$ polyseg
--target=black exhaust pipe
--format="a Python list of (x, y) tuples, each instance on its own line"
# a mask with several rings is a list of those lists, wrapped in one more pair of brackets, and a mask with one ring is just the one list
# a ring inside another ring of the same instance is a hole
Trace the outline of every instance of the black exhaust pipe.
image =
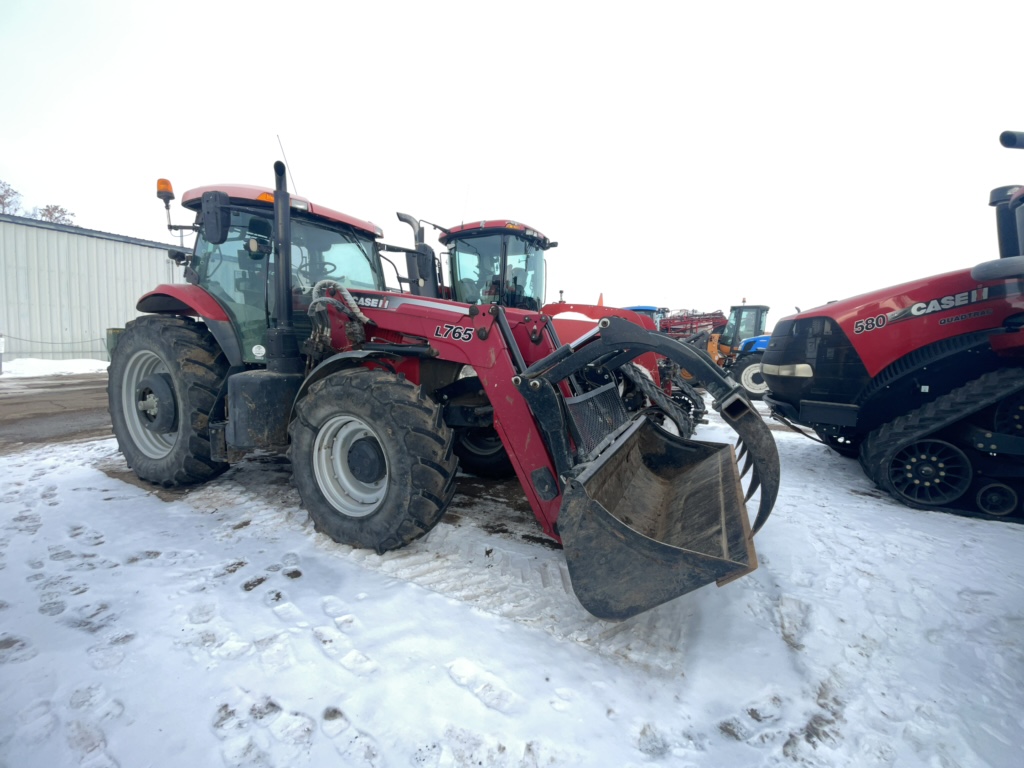
[(280, 373), (295, 373), (304, 371), (304, 362), (301, 358), (293, 324), (291, 269), (290, 198), (287, 188), (285, 164), (277, 160), (274, 165), (275, 181), (274, 206), (275, 226), (275, 250), (276, 280), (274, 285), (276, 326), (268, 330), (267, 370)]
[[(996, 209), (997, 231), (1000, 258), (1011, 258), (1024, 254), (1024, 233), (1021, 228), (1024, 223), (1024, 210), (1021, 206), (1022, 201), (1018, 194), (1021, 185), (1012, 185), (993, 189), (990, 194), (990, 205)], [(1000, 144), (1006, 148), (1024, 149), (1024, 132), (1014, 131), (1003, 131), (999, 137)]]
[(398, 219), (412, 228), (414, 236), (415, 253), (406, 252), (407, 273), (411, 293), (415, 295), (436, 298), (440, 296), (438, 271), (436, 258), (433, 249), (425, 243), (425, 234), (423, 226), (414, 216), (396, 211)]

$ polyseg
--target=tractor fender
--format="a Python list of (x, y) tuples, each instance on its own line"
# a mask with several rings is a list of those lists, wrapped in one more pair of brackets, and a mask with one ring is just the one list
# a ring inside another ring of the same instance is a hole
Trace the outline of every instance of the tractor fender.
[(185, 284), (163, 284), (142, 296), (137, 303), (136, 308), (139, 312), (197, 317), (204, 322), (232, 367), (244, 365), (241, 350), (235, 330), (225, 310), (210, 293), (197, 285)]
[(368, 359), (394, 359), (394, 354), (370, 350), (351, 350), (336, 354), (326, 359), (316, 366), (302, 383), (294, 399), (291, 412), (294, 413), (295, 404), (304, 396), (310, 387), (318, 381), (340, 370), (361, 366)]

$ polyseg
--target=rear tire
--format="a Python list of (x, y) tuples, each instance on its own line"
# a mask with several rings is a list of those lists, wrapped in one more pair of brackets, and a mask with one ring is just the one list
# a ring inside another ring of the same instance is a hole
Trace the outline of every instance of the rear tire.
[(289, 428), (291, 443), (289, 450), (295, 484), (316, 529), (341, 544), (383, 552), (399, 548), (426, 534), (439, 522), (454, 493), (457, 460), (453, 452), (453, 433), (443, 422), (440, 408), (411, 383), (386, 371), (358, 368), (336, 372), (313, 384), (296, 406), (296, 416)]
[(228, 362), (205, 325), (183, 316), (148, 315), (129, 322), (118, 338), (108, 370), (108, 402), (114, 434), (127, 463), (140, 478), (168, 488), (207, 481), (226, 470), (229, 464), (210, 459), (209, 419), (229, 368)]
[(456, 430), (455, 437), (454, 451), (459, 459), (459, 466), (463, 471), (480, 477), (496, 479), (506, 479), (514, 476), (515, 470), (496, 431), (492, 426), (488, 428), (468, 428)]
[(761, 372), (761, 363), (763, 355), (759, 353), (749, 355), (739, 360), (730, 370), (730, 374), (743, 388), (751, 400), (761, 400), (768, 390), (768, 386)]

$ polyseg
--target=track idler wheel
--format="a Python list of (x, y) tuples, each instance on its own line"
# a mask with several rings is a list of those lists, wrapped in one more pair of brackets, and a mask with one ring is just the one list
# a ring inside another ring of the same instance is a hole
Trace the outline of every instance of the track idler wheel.
[(982, 487), (978, 492), (976, 498), (976, 503), (979, 510), (987, 514), (999, 517), (1011, 515), (1017, 508), (1019, 500), (1016, 491), (1008, 485), (1001, 483), (990, 483)]

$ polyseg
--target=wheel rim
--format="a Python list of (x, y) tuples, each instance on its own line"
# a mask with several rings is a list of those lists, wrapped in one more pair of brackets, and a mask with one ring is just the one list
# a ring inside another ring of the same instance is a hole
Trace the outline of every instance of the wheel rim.
[(173, 449), (177, 439), (177, 433), (159, 434), (147, 428), (150, 418), (147, 414), (147, 410), (152, 405), (136, 399), (136, 391), (140, 382), (154, 373), (169, 373), (161, 358), (150, 350), (142, 350), (131, 356), (126, 365), (122, 380), (122, 410), (130, 437), (140, 451), (148, 458), (158, 460), (167, 456)]
[(1001, 483), (991, 483), (980, 489), (976, 497), (976, 502), (979, 509), (984, 512), (996, 516), (1005, 516), (1014, 512), (1018, 503), (1018, 494), (1010, 487)]
[(496, 432), (492, 430), (480, 429), (467, 429), (458, 436), (462, 447), (472, 454), (486, 458), (504, 451), (504, 446)]
[(1019, 435), (1024, 434), (1024, 393), (1018, 392), (1001, 401), (996, 410), (994, 421), (994, 428), (996, 432), (1007, 434)]
[[(340, 512), (351, 517), (364, 517), (373, 513), (381, 506), (388, 489), (387, 456), (380, 450), (386, 464), (382, 475), (378, 480), (370, 482), (359, 479), (349, 461), (349, 454), (360, 441), (373, 440), (380, 446), (381, 441), (370, 427), (360, 419), (347, 415), (339, 415), (328, 420), (318, 431), (313, 446), (314, 464), (313, 469), (318, 486), (329, 503)], [(366, 472), (358, 471), (360, 475), (366, 476)]]
[(764, 394), (769, 389), (761, 373), (759, 364), (751, 364), (742, 371), (740, 377), (742, 386), (749, 392), (753, 394)]
[(889, 465), (889, 479), (897, 493), (909, 500), (920, 504), (933, 505), (949, 504), (962, 496), (971, 484), (972, 468), (966, 455), (952, 444), (936, 440), (927, 440), (912, 444), (898, 451)]

